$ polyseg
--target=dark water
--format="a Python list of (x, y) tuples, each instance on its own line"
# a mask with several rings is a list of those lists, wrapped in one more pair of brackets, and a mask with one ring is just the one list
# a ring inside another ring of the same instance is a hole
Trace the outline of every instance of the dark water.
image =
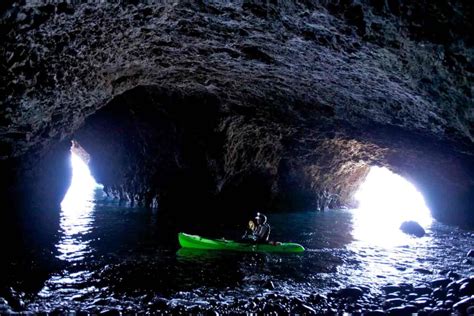
[[(376, 293), (379, 286), (389, 283), (409, 282), (418, 283), (433, 279), (441, 270), (448, 269), (467, 275), (474, 273), (473, 265), (465, 261), (468, 248), (474, 246), (474, 232), (433, 222), (426, 237), (416, 239), (404, 235), (391, 233), (371, 235), (356, 211), (345, 211), (269, 214), (269, 221), (273, 227), (272, 240), (300, 242), (308, 250), (302, 254), (257, 254), (179, 249), (175, 234), (182, 229), (176, 226), (176, 218), (169, 218), (157, 212), (123, 207), (111, 202), (95, 202), (85, 199), (63, 207), (59, 227), (49, 248), (43, 243), (30, 242), (28, 259), (36, 268), (22, 268), (25, 258), (20, 255), (11, 259), (6, 280), (19, 290), (26, 292), (24, 300), (28, 309), (38, 310), (65, 306), (69, 308), (108, 305), (139, 310), (157, 296), (172, 299), (178, 304), (199, 304), (215, 300), (223, 304), (238, 298), (247, 298), (267, 292), (266, 285), (270, 279), (279, 293), (306, 295), (314, 291), (325, 292), (347, 285), (369, 286)], [(245, 225), (244, 221), (234, 225), (208, 226), (198, 223), (186, 227), (191, 234), (207, 232), (209, 236), (239, 237)], [(31, 241), (42, 239), (42, 231), (33, 229), (27, 232)], [(182, 218), (177, 222), (187, 222)]]

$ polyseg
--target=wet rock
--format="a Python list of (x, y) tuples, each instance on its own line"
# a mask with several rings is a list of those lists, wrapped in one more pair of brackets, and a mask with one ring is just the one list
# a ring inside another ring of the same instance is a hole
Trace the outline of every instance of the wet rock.
[(265, 282), (264, 288), (272, 290), (276, 289), (275, 288), (275, 286), (273, 281), (269, 280), (270, 281)]
[(154, 297), (148, 304), (149, 306), (159, 310), (165, 309), (168, 305), (168, 300), (164, 298), (158, 297)]
[(250, 310), (252, 311), (256, 309), (257, 307), (257, 306), (256, 302), (252, 302), (254, 301), (246, 303), (244, 307), (246, 310)]
[(444, 287), (451, 283), (451, 280), (447, 278), (443, 278), (441, 279), (437, 279), (433, 281), (430, 282), (432, 286), (436, 288), (439, 287)]
[(0, 314), (3, 315), (7, 315), (13, 313), (13, 312), (10, 306), (7, 305), (9, 304), (4, 304), (0, 303)]
[(418, 307), (418, 308), (422, 308), (428, 306), (432, 301), (428, 298), (427, 298), (422, 297), (418, 298), (413, 301), (411, 301), (411, 305), (412, 304)]
[(409, 305), (405, 306), (393, 307), (387, 310), (388, 315), (393, 315), (400, 316), (411, 315), (412, 313), (416, 313), (418, 309), (417, 307)]
[(317, 314), (317, 313), (315, 309), (305, 304), (301, 304), (292, 309), (292, 313), (294, 313), (304, 315), (308, 314), (309, 315), (313, 315)]
[(458, 273), (451, 271), (450, 271), (447, 276), (450, 278), (457, 280), (458, 279), (461, 277)]
[(466, 313), (469, 315), (474, 315), (474, 306), (471, 306), (466, 309)]
[(390, 293), (386, 295), (386, 299), (390, 299), (399, 298), (400, 296), (400, 292), (393, 292), (395, 293)]
[(419, 294), (415, 293), (409, 293), (406, 298), (408, 299), (406, 300), (414, 300), (418, 298), (419, 296)]
[(451, 300), (445, 300), (443, 305), (444, 307), (449, 309), (453, 307), (451, 306), (453, 306), (455, 302)]
[(385, 293), (389, 294), (390, 293), (397, 292), (401, 290), (401, 287), (393, 285), (390, 285), (382, 287), (382, 289)]
[(429, 275), (434, 273), (430, 270), (423, 268), (415, 268), (414, 271), (419, 272), (419, 273)]
[(467, 256), (467, 257), (471, 257), (474, 258), (474, 249), (472, 249), (468, 251)]
[(467, 296), (474, 295), (474, 279), (470, 279), (461, 285), (459, 289), (459, 294), (462, 296)]
[(459, 290), (460, 284), (456, 281), (454, 281), (450, 283), (446, 286), (446, 288), (448, 291), (457, 292)]
[(413, 285), (409, 283), (402, 283), (398, 284), (398, 285), (402, 291), (403, 292), (408, 293), (412, 291), (413, 289)]
[(8, 303), (7, 300), (2, 297), (0, 297), (0, 306), (4, 306), (9, 304)]
[(452, 314), (450, 309), (442, 308), (436, 308), (430, 311), (429, 316), (450, 316)]
[(422, 226), (418, 223), (414, 221), (406, 221), (401, 224), (400, 228), (404, 233), (418, 237), (422, 237), (425, 235), (425, 231)]
[(385, 314), (387, 313), (382, 310), (373, 310), (363, 313), (363, 315), (368, 316), (380, 316), (387, 315)]
[(445, 298), (447, 294), (446, 290), (441, 288), (437, 288), (432, 292), (431, 296), (436, 299), (443, 299)]
[(327, 301), (327, 297), (324, 295), (318, 293), (316, 294), (311, 294), (309, 298), (309, 299), (312, 303), (319, 304)]
[(406, 300), (399, 298), (392, 298), (394, 299), (389, 299), (384, 302), (383, 304), (385, 308), (389, 308), (402, 306), (402, 305), (406, 303)]
[(348, 287), (350, 288), (345, 288), (338, 291), (337, 294), (337, 295), (341, 297), (348, 298), (356, 299), (362, 296), (363, 296), (363, 292), (360, 288), (356, 287)]
[(115, 309), (111, 309), (113, 310), (106, 310), (99, 313), (99, 315), (106, 316), (118, 316), (122, 315), (121, 312)]
[(453, 305), (453, 309), (462, 313), (464, 313), (466, 312), (468, 307), (470, 307), (474, 305), (474, 296), (471, 296), (460, 301)]
[(19, 293), (12, 288), (10, 287), (4, 291), (5, 298), (3, 299), (7, 301), (9, 306), (14, 310), (23, 310), (25, 306), (25, 304), (22, 298), (23, 294)]
[(452, 293), (447, 292), (449, 293), (446, 295), (446, 299), (449, 300), (456, 301), (458, 300), (458, 296)]
[(413, 292), (418, 294), (421, 295), (428, 294), (428, 295), (432, 293), (432, 289), (429, 288), (425, 286), (418, 286), (413, 288)]
[(263, 308), (259, 309), (265, 314), (281, 314), (287, 312), (285, 307), (281, 304), (275, 303), (265, 303)]

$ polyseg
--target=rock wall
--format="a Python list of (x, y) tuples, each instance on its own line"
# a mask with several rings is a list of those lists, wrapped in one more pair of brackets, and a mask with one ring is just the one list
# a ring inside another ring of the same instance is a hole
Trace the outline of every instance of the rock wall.
[(0, 78), (0, 156), (6, 167), (13, 160), (23, 161), (50, 151), (53, 145), (74, 136), (90, 154), (93, 172), (111, 194), (148, 203), (156, 196), (164, 205), (187, 201), (230, 206), (236, 209), (263, 207), (293, 209), (330, 207), (350, 204), (353, 191), (364, 177), (369, 165), (383, 165), (409, 178), (419, 186), (436, 216), (448, 220), (472, 217), (471, 203), (474, 190), (473, 143), (474, 122), (473, 85), (473, 4), (469, 1), (425, 1), (415, 2), (390, 0), (348, 1), (282, 1), (158, 1), (146, 4), (14, 5), (2, 7)]

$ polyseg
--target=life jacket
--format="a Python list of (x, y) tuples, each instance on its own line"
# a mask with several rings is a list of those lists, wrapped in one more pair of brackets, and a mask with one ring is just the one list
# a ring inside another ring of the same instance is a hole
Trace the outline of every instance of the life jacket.
[(265, 242), (269, 240), (271, 229), (270, 225), (266, 223), (263, 224), (259, 225), (258, 225), (254, 232), (254, 237), (255, 235), (257, 237), (257, 241), (265, 241)]

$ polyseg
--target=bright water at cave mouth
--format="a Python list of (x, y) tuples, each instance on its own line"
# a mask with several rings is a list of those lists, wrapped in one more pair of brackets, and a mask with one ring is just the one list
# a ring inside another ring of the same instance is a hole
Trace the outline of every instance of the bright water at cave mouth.
[(97, 184), (90, 171), (87, 164), (73, 149), (71, 152), (72, 178), (71, 184), (61, 204), (60, 221), (60, 228), (61, 238), (56, 246), (59, 253), (58, 258), (67, 261), (75, 261), (84, 259), (86, 256), (92, 254), (86, 237), (90, 233), (93, 228), (93, 218), (92, 213), (94, 210), (94, 201), (96, 197), (97, 191), (102, 189), (101, 185)]

